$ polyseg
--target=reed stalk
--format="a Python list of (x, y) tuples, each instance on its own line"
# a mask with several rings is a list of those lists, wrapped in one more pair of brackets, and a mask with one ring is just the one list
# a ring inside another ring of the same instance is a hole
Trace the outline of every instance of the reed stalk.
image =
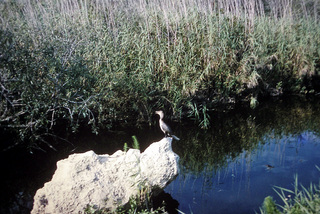
[[(161, 1), (157, 0), (95, 1), (79, 0), (9, 1), (0, 2), (0, 19), (1, 101), (0, 120), (3, 125), (15, 123), (16, 128), (23, 124), (25, 132), (32, 132), (39, 127), (52, 128), (60, 118), (65, 118), (76, 131), (79, 121), (85, 121), (92, 125), (94, 132), (98, 131), (99, 124), (110, 127), (116, 122), (146, 122), (153, 124), (152, 115), (155, 109), (161, 108), (171, 113), (176, 117), (186, 117), (188, 111), (192, 111), (191, 106), (201, 106), (198, 124), (207, 128), (210, 121), (206, 114), (207, 110), (217, 103), (232, 103), (242, 100), (252, 101), (266, 95), (279, 95), (286, 92), (295, 93), (317, 93), (318, 77), (320, 65), (320, 30), (318, 16), (320, 10), (318, 1), (296, 0), (266, 1), (261, 0), (235, 1), (184, 0), (180, 1), (168, 0)], [(18, 89), (20, 84), (25, 85), (25, 89)]]

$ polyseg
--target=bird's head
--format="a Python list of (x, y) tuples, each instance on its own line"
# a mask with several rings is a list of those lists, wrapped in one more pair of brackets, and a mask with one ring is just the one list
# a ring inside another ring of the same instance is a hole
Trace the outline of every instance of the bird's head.
[(163, 119), (164, 115), (163, 111), (161, 110), (154, 112), (160, 116), (160, 119)]

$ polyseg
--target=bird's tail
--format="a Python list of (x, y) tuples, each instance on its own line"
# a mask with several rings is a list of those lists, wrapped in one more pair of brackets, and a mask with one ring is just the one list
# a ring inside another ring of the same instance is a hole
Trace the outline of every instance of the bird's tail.
[(181, 139), (176, 136), (175, 135), (171, 135), (172, 138), (178, 141)]

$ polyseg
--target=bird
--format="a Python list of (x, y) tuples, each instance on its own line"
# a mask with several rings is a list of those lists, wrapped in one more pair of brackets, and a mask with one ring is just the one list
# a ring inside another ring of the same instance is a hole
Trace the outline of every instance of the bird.
[(159, 123), (160, 128), (165, 135), (165, 137), (171, 137), (176, 140), (180, 140), (177, 136), (173, 135), (172, 132), (171, 128), (163, 121), (164, 115), (163, 111), (162, 110), (156, 111), (154, 112), (160, 116)]

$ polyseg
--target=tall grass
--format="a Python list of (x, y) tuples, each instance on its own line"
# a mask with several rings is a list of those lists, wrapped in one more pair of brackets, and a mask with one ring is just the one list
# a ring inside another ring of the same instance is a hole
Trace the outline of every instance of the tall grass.
[[(1, 89), (1, 124), (19, 129), (21, 133), (33, 132), (39, 128), (50, 129), (56, 125), (59, 119), (64, 118), (76, 131), (79, 121), (85, 120), (93, 126), (94, 131), (98, 130), (97, 125), (112, 126), (114, 122), (147, 122), (151, 125), (154, 109), (161, 108), (180, 118), (189, 115), (197, 115), (192, 106), (200, 107), (199, 124), (206, 128), (210, 122), (205, 112), (217, 103), (231, 103), (241, 100), (256, 101), (260, 95), (278, 95), (284, 92), (314, 92), (318, 83), (314, 77), (318, 74), (320, 66), (320, 30), (318, 16), (320, 9), (317, 1), (295, 0), (268, 1), (256, 0), (243, 1), (201, 0), (164, 1), (152, 0), (103, 1), (71, 0), (37, 1), (27, 0), (25, 1), (4, 1), (0, 3)], [(41, 133), (36, 138), (45, 140)], [(28, 134), (20, 134), (24, 140)]]
[(298, 176), (295, 176), (294, 190), (286, 189), (281, 187), (277, 187), (274, 189), (279, 196), (283, 205), (276, 204), (270, 196), (266, 197), (263, 203), (263, 207), (259, 209), (261, 213), (269, 214), (274, 213), (299, 213), (314, 214), (320, 212), (320, 188), (319, 184), (310, 184), (309, 188), (299, 185), (298, 180)]

